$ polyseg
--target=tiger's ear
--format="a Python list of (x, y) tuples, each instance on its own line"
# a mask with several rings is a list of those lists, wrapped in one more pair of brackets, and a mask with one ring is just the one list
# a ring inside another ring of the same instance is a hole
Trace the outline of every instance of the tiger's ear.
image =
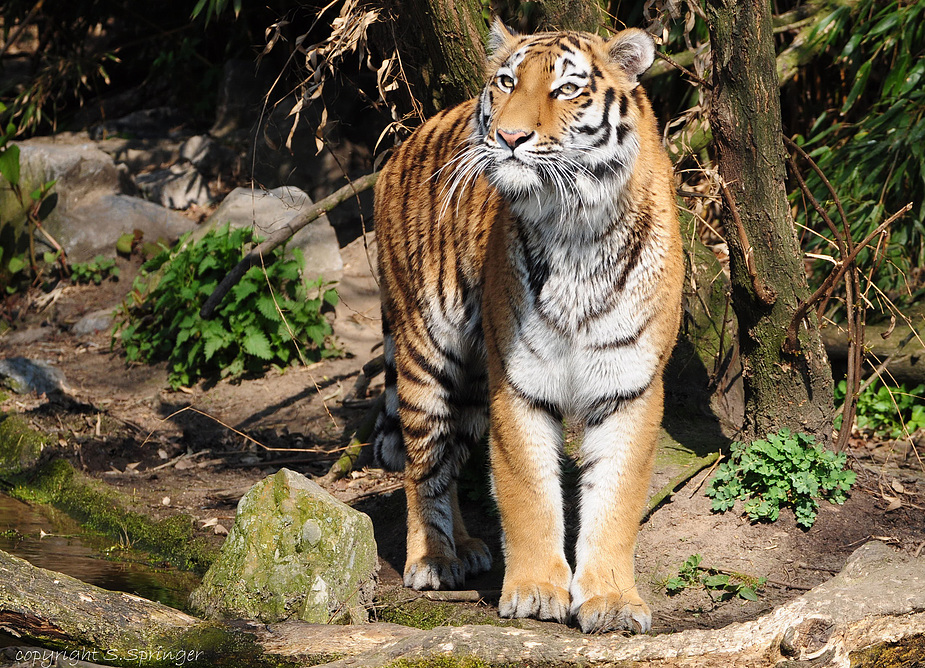
[(515, 37), (516, 33), (508, 28), (499, 17), (496, 17), (490, 31), (487, 43), (487, 48), (489, 55), (493, 55), (497, 53)]
[(634, 82), (638, 83), (639, 77), (652, 65), (655, 55), (655, 43), (650, 34), (638, 28), (629, 28), (618, 33), (605, 44), (613, 62), (623, 69)]

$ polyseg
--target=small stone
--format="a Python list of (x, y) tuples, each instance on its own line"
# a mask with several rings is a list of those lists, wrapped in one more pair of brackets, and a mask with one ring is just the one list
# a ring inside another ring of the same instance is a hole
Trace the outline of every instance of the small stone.
[(307, 519), (303, 525), (302, 530), (302, 550), (309, 549), (315, 546), (321, 538), (322, 534), (321, 528), (314, 519)]
[(108, 331), (112, 328), (113, 320), (113, 308), (94, 311), (85, 315), (73, 325), (70, 331), (74, 336), (83, 337), (93, 335), (100, 332)]

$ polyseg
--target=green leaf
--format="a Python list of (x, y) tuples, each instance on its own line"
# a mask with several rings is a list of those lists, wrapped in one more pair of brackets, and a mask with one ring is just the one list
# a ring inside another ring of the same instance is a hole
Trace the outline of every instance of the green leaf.
[(756, 592), (753, 588), (749, 587), (742, 587), (738, 589), (737, 594), (740, 598), (751, 601), (757, 601), (758, 597)]
[(259, 358), (265, 360), (269, 360), (273, 359), (273, 353), (271, 349), (270, 344), (265, 334), (260, 331), (252, 331), (247, 334), (243, 341), (243, 346), (246, 352)]
[(27, 264), (24, 258), (19, 256), (13, 256), (7, 264), (7, 269), (10, 274), (15, 274), (19, 272), (27, 266)]
[(6, 146), (0, 153), (0, 176), (13, 185), (18, 185), (20, 180), (20, 149), (16, 144)]
[(263, 294), (258, 297), (256, 302), (257, 310), (268, 320), (272, 322), (279, 322), (281, 319), (279, 312), (273, 299), (270, 295)]
[(703, 583), (706, 587), (711, 589), (722, 588), (729, 584), (729, 576), (725, 574), (715, 574), (703, 578)]

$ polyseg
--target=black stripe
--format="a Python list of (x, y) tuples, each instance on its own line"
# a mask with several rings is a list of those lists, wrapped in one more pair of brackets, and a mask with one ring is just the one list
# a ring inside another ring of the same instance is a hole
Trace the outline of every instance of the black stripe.
[(397, 371), (394, 360), (393, 358), (385, 357), (383, 365), (384, 371), (384, 382), (386, 387), (394, 387), (397, 383)]
[(563, 417), (562, 411), (557, 406), (546, 400), (533, 396), (518, 386), (509, 379), (509, 384), (517, 396), (531, 407), (532, 409), (544, 412), (555, 418), (557, 421), (561, 421)]
[(442, 476), (450, 462), (448, 458), (444, 458), (433, 464), (422, 476), (413, 478), (413, 482), (418, 486), (422, 493), (430, 498), (434, 498), (445, 492), (449, 484), (450, 475)]
[(626, 261), (622, 272), (615, 286), (617, 291), (622, 291), (625, 285), (629, 275), (638, 264), (640, 262), (643, 248), (647, 242), (653, 227), (653, 220), (650, 207), (647, 207), (645, 211), (640, 212), (636, 219), (633, 231), (632, 243), (625, 253)]
[(571, 46), (578, 51), (583, 50), (583, 46), (577, 35), (572, 33), (568, 33), (563, 37), (563, 41)]
[(595, 427), (599, 426), (607, 419), (628, 403), (638, 398), (644, 394), (651, 384), (651, 378), (644, 386), (628, 394), (621, 392), (614, 393), (613, 395), (601, 397), (594, 402), (584, 412), (584, 419), (586, 427)]
[(627, 135), (632, 131), (632, 127), (626, 123), (621, 123), (617, 127), (617, 138), (619, 144), (623, 144), (625, 140)]
[(403, 397), (399, 397), (399, 408), (400, 412), (408, 411), (436, 420), (444, 420), (448, 419), (447, 417), (434, 413), (428, 409), (414, 403)]
[(418, 441), (422, 441), (434, 435), (434, 433), (440, 431), (439, 427), (443, 426), (436, 420), (425, 420), (425, 424), (420, 426), (413, 426), (408, 424), (406, 419), (402, 424), (402, 432), (410, 438)]
[(544, 258), (535, 256), (530, 250), (527, 243), (521, 238), (521, 244), (527, 271), (527, 276), (529, 288), (534, 300), (539, 301), (539, 297), (545, 284), (549, 277), (550, 271), (549, 265)]
[[(446, 530), (443, 525), (435, 523), (428, 518), (427, 525), (440, 535), (443, 539), (446, 545), (451, 547), (455, 547), (455, 542), (450, 534)], [(444, 518), (446, 522), (452, 526), (451, 518)]]
[(458, 352), (447, 347), (432, 329), (433, 324), (429, 319), (425, 327), (425, 331), (429, 339), (432, 346), (438, 355), (442, 356), (445, 360), (450, 362), (459, 367), (464, 366), (465, 362)]
[[(446, 371), (436, 366), (422, 355), (420, 351), (409, 347), (408, 351), (408, 355), (421, 370), (428, 376), (448, 391), (452, 391), (454, 384), (452, 379)], [(407, 374), (407, 370), (403, 370), (403, 374)]]
[(612, 350), (636, 344), (654, 318), (650, 317), (640, 326), (638, 330), (629, 335), (601, 343), (597, 343), (590, 346), (591, 350), (602, 351)]

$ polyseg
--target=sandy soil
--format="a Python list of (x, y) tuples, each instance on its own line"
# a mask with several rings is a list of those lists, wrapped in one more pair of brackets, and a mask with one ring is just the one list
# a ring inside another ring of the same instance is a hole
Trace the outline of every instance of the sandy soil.
[[(44, 311), (31, 311), (15, 330), (0, 338), (2, 357), (21, 356), (50, 361), (65, 373), (71, 400), (16, 395), (0, 404), (0, 410), (23, 413), (40, 429), (57, 437), (58, 448), (88, 473), (128, 492), (142, 510), (157, 516), (184, 511), (198, 520), (202, 534), (220, 542), (215, 523), (230, 529), (237, 501), (252, 484), (283, 466), (314, 476), (324, 475), (369, 407), (367, 400), (352, 401), (352, 388), (363, 364), (374, 356), (379, 337), (377, 290), (360, 240), (344, 250), (345, 269), (334, 328), (350, 355), (310, 367), (269, 372), (260, 378), (174, 392), (167, 390), (165, 366), (128, 368), (105, 331), (79, 337), (69, 331), (84, 314), (116, 306), (130, 286), (134, 265), (122, 260), (122, 280), (97, 287), (66, 287)], [(700, 472), (645, 521), (636, 551), (639, 587), (654, 610), (654, 630), (661, 632), (713, 627), (753, 618), (825, 580), (840, 569), (851, 552), (872, 536), (913, 554), (925, 546), (925, 477), (917, 460), (890, 445), (859, 439), (854, 444), (852, 463), (859, 481), (844, 507), (824, 504), (811, 531), (800, 530), (788, 511), (774, 524), (752, 524), (736, 513), (713, 514), (703, 492), (709, 471)], [(382, 584), (397, 587), (404, 556), (404, 500), (398, 475), (367, 467), (328, 487), (334, 495), (373, 517), (382, 565)], [(769, 578), (757, 601), (721, 600), (702, 589), (667, 596), (663, 582), (692, 554), (701, 554), (703, 566)], [(500, 556), (497, 522), (486, 494), (477, 490), (465, 504), (471, 531), (487, 540)], [(468, 584), (486, 592), (501, 588), (502, 565), (498, 557), (493, 571)], [(674, 474), (661, 466), (653, 490)], [(489, 594), (482, 606), (491, 610), (496, 603)], [(382, 388), (378, 379), (369, 390), (372, 396)]]

